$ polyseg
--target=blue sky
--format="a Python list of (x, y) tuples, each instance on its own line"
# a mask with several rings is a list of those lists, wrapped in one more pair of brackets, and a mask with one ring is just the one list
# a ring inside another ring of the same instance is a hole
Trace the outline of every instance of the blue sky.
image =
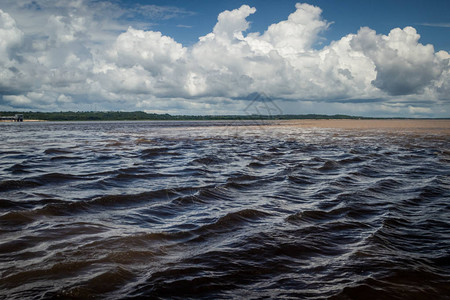
[[(436, 50), (450, 50), (450, 1), (396, 0), (368, 0), (364, 1), (350, 0), (316, 0), (303, 2), (318, 6), (323, 10), (322, 16), (333, 24), (323, 35), (328, 42), (339, 39), (349, 33), (356, 33), (360, 27), (366, 26), (386, 35), (391, 29), (397, 27), (403, 28), (407, 26), (412, 26), (416, 28), (421, 36), (421, 42), (425, 44), (433, 44)], [(264, 32), (269, 25), (283, 20), (290, 14), (298, 1), (284, 0), (278, 1), (262, 0), (240, 1), (236, 0), (218, 1), (193, 0), (189, 1), (176, 0), (168, 1), (153, 1), (134, 1), (146, 5), (152, 5), (171, 6), (181, 8), (193, 14), (181, 14), (177, 17), (158, 21), (152, 28), (161, 31), (186, 45), (195, 43), (199, 37), (208, 34), (217, 21), (217, 15), (224, 10), (232, 10), (239, 7), (243, 4), (256, 7), (257, 13), (248, 18), (251, 23), (250, 31)], [(177, 27), (181, 25), (190, 27)]]
[(240, 1), (173, 0), (169, 1), (67, 0), (2, 0), (0, 7), (0, 110), (27, 110), (50, 111), (73, 110), (138, 110), (176, 114), (246, 114), (245, 110), (253, 96), (263, 93), (275, 103), (282, 113), (346, 114), (372, 116), (450, 117), (450, 16), (450, 1), (392, 1), (320, 0), (299, 2), (290, 0), (270, 1), (262, 0)]

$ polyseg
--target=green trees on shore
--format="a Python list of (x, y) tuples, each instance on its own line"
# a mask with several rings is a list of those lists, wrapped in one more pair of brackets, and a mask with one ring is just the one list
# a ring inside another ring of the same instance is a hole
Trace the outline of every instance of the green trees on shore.
[(344, 115), (319, 115), (315, 114), (299, 115), (175, 115), (163, 114), (147, 113), (140, 111), (131, 112), (111, 111), (103, 112), (99, 111), (81, 112), (75, 112), (70, 111), (66, 112), (0, 112), (0, 116), (19, 114), (23, 114), (25, 120), (65, 121), (109, 121), (154, 120), (281, 120), (304, 119), (359, 119), (363, 117), (359, 117)]

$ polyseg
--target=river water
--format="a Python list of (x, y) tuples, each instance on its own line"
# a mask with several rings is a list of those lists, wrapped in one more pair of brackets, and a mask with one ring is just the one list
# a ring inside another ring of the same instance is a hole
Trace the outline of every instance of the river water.
[(424, 130), (393, 131), (377, 128), (354, 129), (306, 127), (287, 125), (282, 122), (234, 121), (210, 121), (206, 122), (131, 122), (1, 123), (0, 129), (0, 299), (325, 299), (450, 299), (450, 135)]

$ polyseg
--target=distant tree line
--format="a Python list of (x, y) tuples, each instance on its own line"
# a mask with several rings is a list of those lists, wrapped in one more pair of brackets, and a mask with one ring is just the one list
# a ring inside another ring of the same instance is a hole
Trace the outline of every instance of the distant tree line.
[(23, 114), (25, 120), (29, 120), (62, 121), (117, 121), (148, 120), (283, 120), (306, 119), (369, 119), (369, 118), (345, 115), (323, 115), (319, 114), (289, 115), (176, 115), (164, 114), (148, 113), (141, 111), (130, 112), (112, 111), (108, 111), (104, 112), (100, 111), (76, 112), (71, 111), (61, 112), (14, 112), (8, 111), (10, 112), (0, 112), (0, 116), (6, 116), (18, 114)]

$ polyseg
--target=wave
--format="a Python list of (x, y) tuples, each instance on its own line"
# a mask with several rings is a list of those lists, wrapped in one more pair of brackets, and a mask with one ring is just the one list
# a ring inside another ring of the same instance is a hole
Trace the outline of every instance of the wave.
[(219, 218), (215, 223), (206, 225), (200, 228), (198, 231), (202, 232), (206, 231), (211, 232), (211, 231), (216, 232), (225, 230), (229, 230), (237, 225), (244, 223), (253, 222), (259, 221), (270, 216), (270, 214), (266, 212), (253, 209), (246, 209), (242, 210), (226, 214), (226, 215)]
[(25, 179), (23, 180), (5, 180), (0, 182), (0, 191), (4, 192), (13, 190), (31, 188), (40, 186), (42, 184), (38, 182), (31, 179)]
[(173, 149), (166, 147), (152, 147), (154, 148), (149, 148), (142, 150), (141, 151), (141, 157), (145, 159), (146, 159), (163, 155), (173, 156), (177, 156), (181, 155), (181, 154), (175, 151), (173, 151)]
[(261, 129), (256, 121), (251, 128), (224, 121), (220, 122), (165, 123), (161, 122), (55, 123), (37, 124), (27, 130), (20, 126), (5, 126), (5, 135), (20, 147), (1, 150), (3, 162), (0, 168), (0, 294), (9, 299), (165, 299), (296, 298), (313, 299), (386, 298), (442, 298), (449, 293), (449, 223), (450, 169), (448, 154), (450, 140), (448, 136), (356, 129), (344, 130), (292, 127), (277, 124)]
[(329, 298), (334, 300), (343, 299), (357, 299), (367, 297), (368, 294), (375, 299), (425, 299), (429, 298), (442, 299), (443, 295), (449, 295), (450, 289), (447, 284), (448, 278), (429, 272), (423, 271), (397, 270), (394, 274), (377, 279), (370, 278), (356, 284), (352, 285), (346, 287), (336, 295)]
[(44, 149), (44, 154), (50, 155), (54, 155), (69, 154), (74, 153), (71, 151), (66, 149), (56, 148), (49, 148), (45, 150)]
[(195, 165), (204, 165), (208, 166), (211, 165), (215, 165), (222, 164), (227, 162), (227, 160), (221, 158), (216, 156), (204, 156), (206, 157), (197, 158), (193, 160), (190, 164)]

